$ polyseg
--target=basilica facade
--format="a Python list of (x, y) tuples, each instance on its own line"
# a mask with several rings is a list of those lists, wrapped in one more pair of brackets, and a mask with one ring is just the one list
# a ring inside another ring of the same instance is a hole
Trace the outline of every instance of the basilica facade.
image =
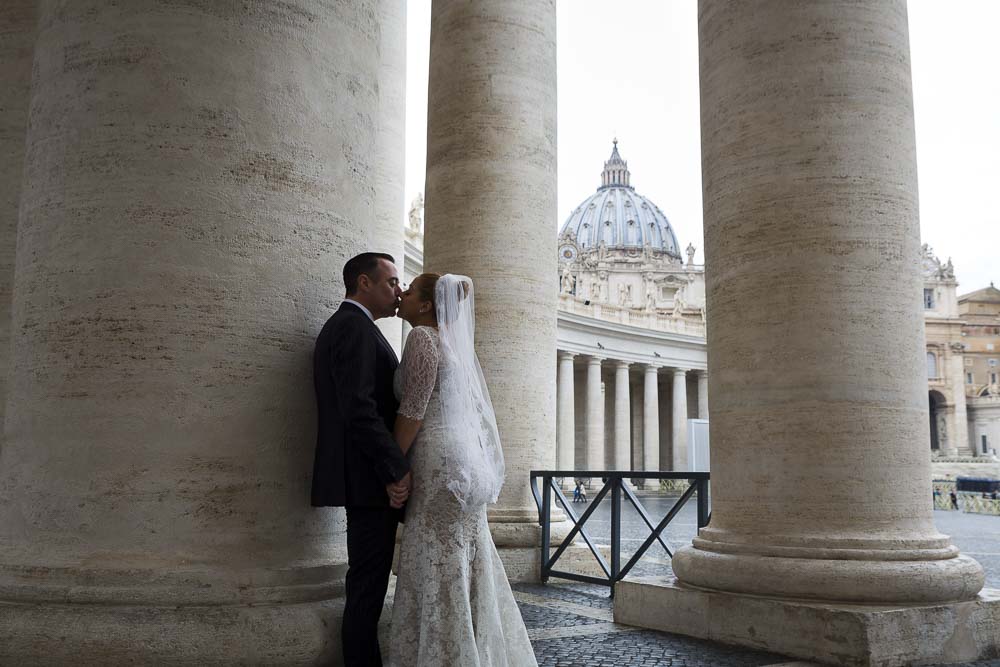
[[(558, 231), (558, 258), (555, 264), (559, 279), (557, 314), (557, 413), (556, 466), (563, 470), (708, 470), (708, 384), (705, 327), (705, 267), (694, 263), (695, 247), (690, 242), (682, 253), (676, 232), (659, 206), (634, 190), (627, 162), (621, 157), (616, 139), (595, 191), (574, 208)], [(423, 270), (421, 195), (413, 200), (405, 231), (404, 277), (408, 282)]]

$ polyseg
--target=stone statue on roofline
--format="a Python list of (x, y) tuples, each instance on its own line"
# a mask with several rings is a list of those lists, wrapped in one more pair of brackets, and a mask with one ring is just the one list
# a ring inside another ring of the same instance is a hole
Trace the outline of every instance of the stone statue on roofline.
[(691, 242), (688, 246), (686, 249), (687, 259), (687, 264), (689, 267), (694, 265), (694, 256), (696, 252), (696, 249)]
[(422, 195), (419, 191), (411, 203), (408, 215), (409, 221), (409, 230), (416, 235), (422, 233), (422, 214), (424, 206), (424, 200)]

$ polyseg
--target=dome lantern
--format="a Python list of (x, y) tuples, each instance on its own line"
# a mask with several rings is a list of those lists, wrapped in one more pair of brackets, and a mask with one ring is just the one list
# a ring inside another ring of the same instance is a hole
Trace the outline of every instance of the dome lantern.
[(613, 141), (613, 148), (611, 156), (604, 164), (604, 169), (602, 173), (602, 184), (599, 190), (604, 188), (617, 186), (631, 188), (630, 181), (630, 173), (627, 167), (627, 162), (622, 159), (617, 148), (618, 141), (616, 137)]

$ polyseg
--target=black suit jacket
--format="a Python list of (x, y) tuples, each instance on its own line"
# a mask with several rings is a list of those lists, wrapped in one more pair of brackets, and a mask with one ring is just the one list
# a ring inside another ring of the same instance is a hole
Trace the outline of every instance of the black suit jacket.
[(398, 405), (393, 392), (393, 375), (399, 363), (396, 355), (375, 324), (361, 309), (351, 303), (342, 303), (338, 311), (327, 321), (317, 339), (314, 354), (314, 383), (318, 406), (318, 432), (312, 483), (311, 503), (315, 506), (389, 507), (385, 486), (402, 478), (409, 471), (409, 464), (392, 435)]

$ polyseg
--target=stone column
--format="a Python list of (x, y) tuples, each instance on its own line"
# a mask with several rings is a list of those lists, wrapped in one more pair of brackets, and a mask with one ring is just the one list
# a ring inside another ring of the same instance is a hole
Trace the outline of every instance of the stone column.
[[(378, 3), (380, 28), (379, 51), (379, 76), (377, 126), (373, 160), (373, 177), (380, 185), (374, 192), (374, 222), (370, 250), (392, 254), (402, 281), (404, 267), (404, 225), (405, 199), (404, 192), (405, 162), (406, 34), (407, 3), (396, 0), (382, 0)], [(401, 354), (403, 335), (402, 320), (395, 318), (383, 318), (377, 321), (380, 330), (397, 353)]]
[(686, 369), (675, 368), (672, 372), (672, 388), (671, 397), (672, 401), (671, 422), (672, 431), (671, 433), (672, 471), (688, 471), (687, 430), (687, 392)]
[[(537, 511), (530, 491), (528, 473), (532, 468), (550, 468), (555, 464), (556, 416), (556, 308), (559, 289), (557, 272), (551, 269), (557, 246), (550, 222), (556, 218), (556, 17), (554, 0), (508, 0), (498, 3), (472, 3), (461, 0), (435, 0), (432, 7), (430, 56), (424, 256), (428, 271), (464, 273), (475, 282), (477, 313), (477, 349), (496, 412), (506, 460), (507, 479), (498, 504), (489, 511), (497, 546), (524, 548), (524, 563), (537, 573)], [(525, 575), (508, 559), (508, 574), (517, 580)]]
[(557, 442), (557, 468), (563, 470), (575, 470), (575, 435), (574, 357), (573, 353), (561, 351), (558, 353)]
[(704, 370), (697, 371), (698, 409), (698, 419), (706, 420), (709, 419), (708, 388), (708, 373)]
[(18, 212), (23, 172), (23, 161), (28, 115), (33, 50), (35, 41), (36, 8), (37, 0), (9, 0), (0, 7), (0, 81), (4, 82), (0, 90), (0, 157), (0, 222), (0, 424), (3, 424), (10, 349), (10, 306), (13, 282)]
[(658, 381), (658, 366), (652, 365), (646, 365), (644, 371), (643, 427), (643, 471), (660, 471), (659, 440), (659, 404)]
[(630, 464), (631, 422), (629, 375), (629, 363), (624, 361), (617, 361), (615, 368), (614, 435), (614, 469), (618, 471), (629, 470)]
[(958, 350), (953, 349), (946, 354), (946, 361), (945, 370), (950, 374), (954, 400), (954, 426), (952, 446), (956, 448), (959, 455), (977, 455), (977, 447), (970, 447), (967, 410), (964, 357)]
[(600, 471), (606, 469), (605, 454), (605, 427), (604, 423), (605, 401), (602, 389), (601, 366), (603, 359), (592, 355), (588, 360), (586, 383), (586, 412), (587, 470)]
[(371, 4), (328, 5), (297, 0), (281, 3), (175, 3), (80, 1), (41, 3), (20, 220), (12, 322), (13, 355), (0, 486), (0, 663), (125, 664), (326, 664), (340, 660), (339, 633), (345, 559), (343, 511), (308, 506), (316, 424), (311, 359), (316, 334), (342, 298), (342, 263), (373, 243), (373, 201), (380, 187), (371, 157), (377, 138), (380, 28)]
[(860, 3), (836, 0), (791, 4), (778, 0), (749, 3), (701, 0), (699, 10), (703, 175), (707, 277), (709, 370), (712, 380), (712, 520), (690, 547), (677, 552), (672, 565), (679, 580), (699, 587), (758, 595), (869, 603), (930, 603), (971, 599), (983, 585), (982, 569), (935, 530), (931, 508), (923, 313), (917, 296), (921, 288), (916, 165), (906, 10), (903, 0)]

